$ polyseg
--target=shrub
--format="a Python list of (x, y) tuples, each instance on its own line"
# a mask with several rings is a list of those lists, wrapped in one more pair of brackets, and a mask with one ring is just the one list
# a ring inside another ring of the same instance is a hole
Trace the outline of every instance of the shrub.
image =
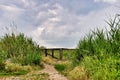
[(66, 61), (62, 62), (64, 61), (60, 61), (56, 63), (56, 66), (54, 66), (56, 70), (57, 70), (62, 74), (65, 76), (68, 76), (68, 73), (75, 67), (73, 66), (71, 61)]
[(38, 53), (33, 53), (35, 52), (31, 53), (30, 53), (26, 55), (26, 57), (25, 62), (24, 60), (25, 65), (40, 65), (41, 57), (42, 56)]
[(106, 56), (102, 59), (100, 61), (97, 57), (97, 56), (92, 57), (88, 56), (85, 57), (83, 61), (82, 61), (80, 65), (83, 66), (85, 66), (86, 72), (89, 74), (86, 74), (90, 76), (88, 77), (93, 80), (119, 80), (120, 76), (120, 72), (119, 74), (120, 70), (119, 63), (120, 63), (120, 59), (116, 59), (115, 55), (114, 57), (113, 55), (112, 57), (108, 55), (109, 56)]
[[(120, 54), (120, 20), (118, 16), (117, 15), (113, 21), (111, 19), (108, 23), (110, 27), (110, 30), (105, 32), (102, 30), (97, 29), (97, 31), (93, 31), (93, 33), (92, 33), (82, 40), (80, 40), (76, 51), (74, 60), (73, 61), (73, 62), (78, 64), (76, 65), (84, 66), (87, 74), (86, 75), (90, 74), (90, 77), (87, 77), (91, 80), (119, 80), (120, 78), (120, 66), (119, 68), (120, 62), (120, 58), (119, 60)], [(74, 76), (76, 76), (75, 74)]]
[(5, 69), (5, 62), (7, 55), (4, 51), (0, 50), (0, 71)]
[(97, 31), (92, 31), (92, 33), (88, 35), (88, 36), (81, 40), (80, 39), (75, 55), (77, 56), (75, 57), (79, 62), (84, 56), (88, 55), (91, 56), (95, 55), (99, 55), (100, 56), (102, 54), (111, 54), (109, 53), (113, 54), (118, 55), (119, 52), (120, 54), (120, 47), (119, 49), (120, 45), (120, 37), (119, 39), (120, 33), (120, 23), (119, 18), (117, 15), (113, 21), (111, 20), (108, 22), (107, 23), (109, 24), (110, 30), (105, 32), (102, 30), (97, 29)]
[(56, 70), (59, 70), (57, 71), (62, 72), (64, 69), (65, 71), (66, 65), (64, 64), (55, 64), (54, 66)]
[(37, 65), (39, 65), (41, 61), (41, 56), (39, 46), (34, 42), (33, 42), (31, 38), (28, 38), (24, 36), (24, 34), (15, 35), (14, 33), (10, 34), (12, 35), (6, 34), (2, 40), (1, 38), (1, 41), (2, 49), (8, 53), (8, 56), (6, 57), (11, 58), (12, 61), (16, 63), (19, 63), (23, 65), (34, 65), (32, 64)]

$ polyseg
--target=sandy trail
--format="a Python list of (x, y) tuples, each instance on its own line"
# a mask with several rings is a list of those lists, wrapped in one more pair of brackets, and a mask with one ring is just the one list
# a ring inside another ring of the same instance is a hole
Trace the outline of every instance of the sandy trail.
[(58, 71), (56, 71), (55, 67), (54, 69), (54, 66), (46, 64), (44, 64), (45, 68), (40, 72), (46, 73), (50, 74), (49, 75), (50, 80), (68, 80), (66, 77), (58, 73)]
[[(42, 70), (38, 71), (38, 73), (47, 73), (49, 76), (49, 80), (68, 80), (66, 77), (58, 73), (58, 70), (57, 72), (53, 65), (46, 64), (44, 63), (45, 68)], [(12, 76), (10, 77), (6, 77), (0, 78), (0, 80), (21, 80), (22, 75), (20, 78), (20, 76), (18, 77), (16, 76), (17, 77), (13, 76)], [(30, 80), (32, 79), (28, 79), (26, 80)]]

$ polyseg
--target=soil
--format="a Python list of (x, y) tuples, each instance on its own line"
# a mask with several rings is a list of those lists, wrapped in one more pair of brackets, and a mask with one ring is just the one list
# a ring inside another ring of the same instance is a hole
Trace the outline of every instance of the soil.
[(46, 73), (50, 74), (49, 75), (50, 80), (68, 80), (66, 77), (58, 73), (58, 71), (56, 71), (55, 67), (54, 69), (54, 66), (46, 64), (44, 64), (45, 68), (40, 72)]
[[(44, 62), (44, 66), (45, 68), (44, 69), (37, 72), (38, 73), (47, 73), (49, 76), (49, 80), (68, 80), (66, 77), (60, 74), (59, 74), (58, 70), (57, 72), (53, 65), (45, 64)], [(13, 76), (9, 77), (0, 77), (0, 80), (22, 80), (20, 79), (24, 76)], [(27, 76), (27, 80), (31, 80), (32, 79), (28, 79), (29, 77), (28, 78)]]

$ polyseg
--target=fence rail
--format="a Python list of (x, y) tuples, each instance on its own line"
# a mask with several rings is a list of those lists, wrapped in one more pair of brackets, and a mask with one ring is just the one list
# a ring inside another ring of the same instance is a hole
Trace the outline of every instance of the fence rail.
[[(55, 55), (54, 51), (57, 50), (59, 51), (59, 59), (62, 60), (63, 56), (63, 50), (77, 50), (75, 49), (71, 48), (73, 49), (67, 48), (47, 48), (45, 49), (40, 49), (44, 51), (45, 56), (49, 56), (48, 55), (52, 56), (52, 58), (56, 58), (57, 59), (57, 57), (55, 57), (55, 56), (54, 53)], [(48, 53), (48, 50), (50, 50), (52, 54)]]

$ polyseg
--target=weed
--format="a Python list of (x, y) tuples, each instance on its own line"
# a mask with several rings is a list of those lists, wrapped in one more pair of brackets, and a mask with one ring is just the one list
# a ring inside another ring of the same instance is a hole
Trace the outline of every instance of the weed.
[(62, 72), (64, 69), (65, 71), (66, 65), (64, 64), (55, 64), (54, 66), (56, 70), (59, 70), (57, 71)]

